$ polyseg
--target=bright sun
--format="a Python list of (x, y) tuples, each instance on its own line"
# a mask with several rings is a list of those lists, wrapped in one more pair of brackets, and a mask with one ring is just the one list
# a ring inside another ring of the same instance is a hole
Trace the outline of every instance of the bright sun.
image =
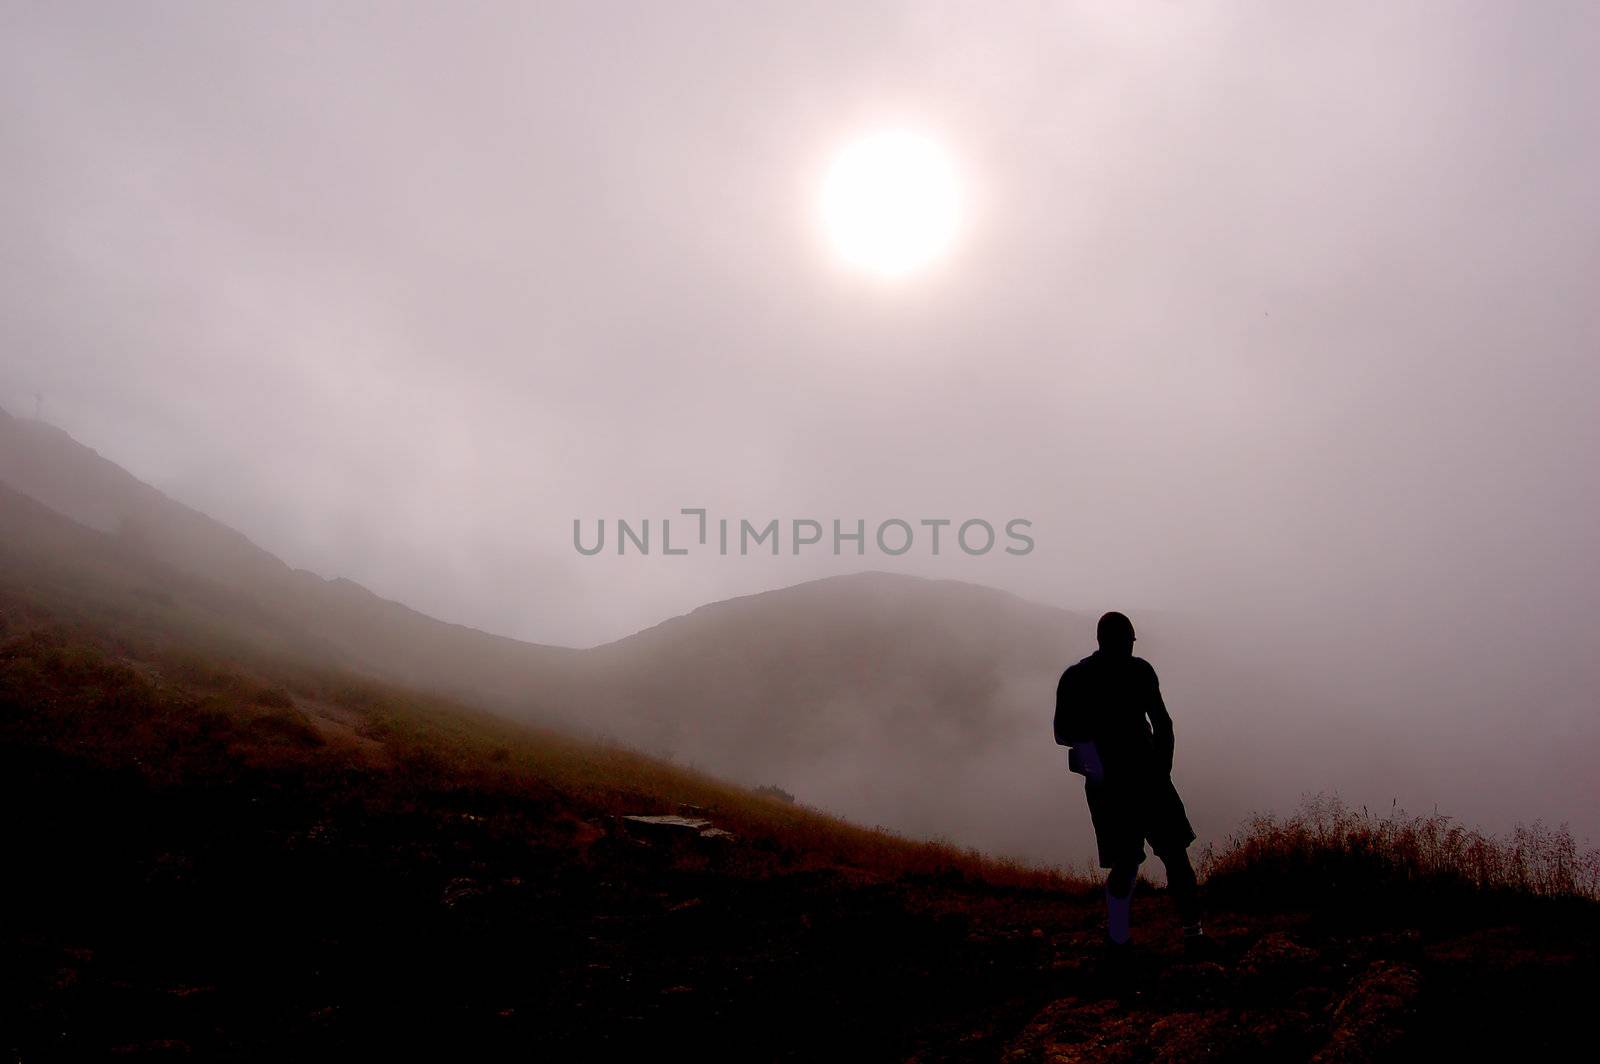
[(841, 257), (850, 265), (886, 277), (904, 277), (936, 261), (949, 249), (957, 232), (960, 213), (960, 192), (952, 161), (935, 141), (910, 131), (888, 131), (867, 136), (843, 148), (830, 167), (822, 189), (822, 215), (828, 234)]

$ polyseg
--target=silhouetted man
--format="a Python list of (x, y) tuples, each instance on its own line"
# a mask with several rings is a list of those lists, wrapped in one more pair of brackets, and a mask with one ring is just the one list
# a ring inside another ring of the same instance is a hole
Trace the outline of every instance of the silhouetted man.
[(1195, 875), (1186, 852), (1195, 835), (1171, 778), (1175, 733), (1152, 665), (1132, 653), (1135, 636), (1131, 621), (1119, 612), (1107, 612), (1097, 623), (1099, 650), (1064, 670), (1058, 684), (1054, 722), (1055, 741), (1069, 747), (1068, 764), (1071, 771), (1085, 776), (1085, 792), (1095, 833), (1100, 867), (1110, 869), (1106, 882), (1107, 936), (1112, 949), (1129, 945), (1131, 898), (1146, 839), (1165, 865), (1170, 889), (1183, 923), (1185, 947), (1199, 952), (1210, 944), (1203, 936)]

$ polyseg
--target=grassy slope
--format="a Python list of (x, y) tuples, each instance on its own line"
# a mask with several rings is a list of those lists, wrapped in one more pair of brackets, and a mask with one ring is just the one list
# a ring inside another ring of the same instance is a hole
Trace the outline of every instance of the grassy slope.
[[(24, 1059), (126, 1050), (254, 1057), (435, 1050), (452, 1060), (550, 1049), (557, 1058), (683, 1048), (695, 1056), (740, 1059), (1100, 1060), (1382, 1058), (1433, 1047), (1478, 1053), (1553, 1044), (1584, 1030), (1600, 937), (1593, 903), (1469, 885), (1446, 862), (1422, 863), (1396, 848), (1406, 837), (1346, 818), (1320, 834), (1315, 826), (1263, 822), (1211, 862), (1212, 928), (1224, 947), (1221, 963), (1182, 964), (1166, 899), (1142, 889), (1137, 920), (1148, 947), (1134, 971), (1113, 978), (1094, 956), (1099, 912), (1096, 890), (1054, 875), (866, 830), (619, 749), (516, 726), (472, 709), (351, 674), (216, 588), (183, 584), (98, 537), (13, 500), (0, 546), (0, 772), (8, 855), (0, 945), (5, 1049)], [(702, 815), (738, 836), (730, 842), (629, 827), (619, 813)]]

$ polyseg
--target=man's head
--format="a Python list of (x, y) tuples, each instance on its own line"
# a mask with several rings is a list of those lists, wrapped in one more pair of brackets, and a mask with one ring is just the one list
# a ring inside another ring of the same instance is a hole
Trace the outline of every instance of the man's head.
[(1131, 656), (1135, 635), (1133, 627), (1128, 617), (1119, 612), (1112, 611), (1104, 614), (1097, 623), (1097, 637), (1101, 651), (1109, 655)]

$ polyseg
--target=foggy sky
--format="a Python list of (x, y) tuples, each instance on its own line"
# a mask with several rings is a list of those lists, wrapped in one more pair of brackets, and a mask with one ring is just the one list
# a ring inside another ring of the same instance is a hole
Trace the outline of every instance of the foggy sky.
[[(1551, 748), (1595, 747), (1598, 360), (1600, 12), (1591, 4), (1090, 5), (4, 3), (0, 5), (0, 212), (0, 407), (43, 416), (172, 495), (238, 528), (294, 566), (348, 577), (436, 616), (538, 641), (590, 646), (725, 596), (866, 567), (972, 580), (1073, 609), (1174, 609), (1356, 710), (1507, 769), (1497, 786), (1529, 789)], [(816, 222), (817, 189), (831, 154), (855, 133), (905, 123), (941, 138), (957, 161), (970, 210), (956, 251), (932, 273), (889, 285), (833, 263)], [(1038, 547), (1029, 556), (782, 557), (582, 558), (571, 548), (572, 519), (661, 518), (693, 505), (738, 519), (1029, 518)]]

